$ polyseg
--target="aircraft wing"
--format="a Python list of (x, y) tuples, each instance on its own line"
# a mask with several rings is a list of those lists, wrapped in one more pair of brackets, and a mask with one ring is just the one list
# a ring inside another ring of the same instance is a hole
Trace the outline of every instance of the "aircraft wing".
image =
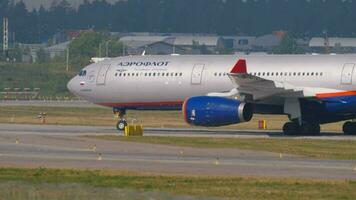
[(243, 94), (252, 96), (253, 100), (259, 100), (270, 97), (274, 96), (283, 97), (306, 97), (305, 92), (306, 88), (299, 88), (292, 85), (288, 83), (284, 83), (265, 79), (247, 73), (246, 60), (240, 59), (231, 71), (229, 75), (230, 78), (236, 86), (236, 90), (240, 95)]

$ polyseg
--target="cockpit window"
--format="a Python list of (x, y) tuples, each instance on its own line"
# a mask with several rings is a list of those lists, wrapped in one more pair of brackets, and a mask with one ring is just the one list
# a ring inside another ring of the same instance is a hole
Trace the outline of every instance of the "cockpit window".
[(86, 76), (87, 71), (85, 70), (80, 70), (79, 75), (80, 76)]

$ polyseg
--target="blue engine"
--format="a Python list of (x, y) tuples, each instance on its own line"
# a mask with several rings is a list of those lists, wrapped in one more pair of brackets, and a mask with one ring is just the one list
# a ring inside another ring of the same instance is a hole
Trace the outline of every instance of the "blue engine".
[(185, 120), (187, 123), (198, 126), (205, 126), (209, 127), (214, 126), (221, 126), (235, 124), (250, 121), (253, 115), (253, 106), (250, 104), (231, 99), (219, 97), (197, 96), (199, 97), (193, 97), (186, 100), (183, 105), (183, 112)]
[(327, 98), (323, 99), (324, 105), (327, 112), (339, 114), (340, 113), (348, 114), (352, 113), (356, 114), (356, 100), (355, 96), (342, 96), (344, 97), (339, 97)]

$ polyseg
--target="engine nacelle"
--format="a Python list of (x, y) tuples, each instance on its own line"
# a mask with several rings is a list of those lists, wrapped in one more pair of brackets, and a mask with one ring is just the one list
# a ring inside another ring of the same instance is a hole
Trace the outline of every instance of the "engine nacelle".
[(199, 96), (197, 97), (193, 97), (186, 100), (183, 105), (183, 112), (185, 121), (190, 124), (198, 126), (205, 126), (209, 127), (216, 126), (221, 126), (235, 124), (250, 121), (253, 115), (253, 106), (250, 104), (231, 99), (219, 97)]

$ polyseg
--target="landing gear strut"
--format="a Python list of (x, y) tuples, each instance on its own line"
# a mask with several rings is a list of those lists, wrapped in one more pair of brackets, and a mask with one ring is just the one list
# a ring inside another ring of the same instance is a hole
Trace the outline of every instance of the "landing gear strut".
[(116, 125), (117, 130), (123, 131), (127, 125), (126, 118), (125, 120), (126, 110), (115, 110), (114, 108), (114, 113), (117, 114), (118, 114), (119, 118), (119, 119)]
[(345, 122), (343, 126), (343, 131), (345, 135), (356, 135), (356, 122)]
[(320, 133), (320, 126), (318, 123), (310, 122), (305, 122), (301, 125), (300, 126), (298, 122), (287, 122), (283, 127), (283, 131), (284, 135), (301, 135), (299, 134), (306, 135), (319, 135)]

